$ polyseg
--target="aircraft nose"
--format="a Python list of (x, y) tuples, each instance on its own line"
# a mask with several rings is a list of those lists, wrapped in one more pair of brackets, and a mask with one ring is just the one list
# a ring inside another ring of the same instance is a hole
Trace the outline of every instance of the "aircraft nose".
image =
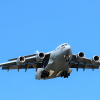
[(72, 55), (72, 50), (70, 45), (67, 45), (66, 48), (66, 54), (68, 55)]

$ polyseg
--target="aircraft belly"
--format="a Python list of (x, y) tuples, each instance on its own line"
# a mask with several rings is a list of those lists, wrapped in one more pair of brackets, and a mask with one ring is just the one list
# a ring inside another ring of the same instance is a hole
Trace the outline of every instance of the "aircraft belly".
[(66, 63), (65, 60), (61, 61), (62, 60), (59, 61), (58, 59), (58, 61), (54, 63), (53, 67), (50, 69), (54, 71), (54, 73), (46, 79), (55, 78), (56, 76), (59, 72), (59, 71), (64, 70), (68, 71), (69, 69), (67, 61)]

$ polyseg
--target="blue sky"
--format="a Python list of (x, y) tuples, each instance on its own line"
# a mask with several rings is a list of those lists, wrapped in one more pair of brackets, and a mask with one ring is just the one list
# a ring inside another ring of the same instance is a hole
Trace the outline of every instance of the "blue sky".
[[(35, 53), (36, 50), (38, 50), (45, 53), (53, 50), (59, 45), (63, 43), (67, 43), (71, 45), (73, 53), (76, 54), (81, 51), (84, 52), (86, 57), (91, 58), (95, 55), (100, 56), (100, 0), (83, 0), (85, 1), (79, 0), (16, 0), (18, 1), (10, 0), (1, 0), (0, 3), (0, 63), (6, 62), (10, 58), (12, 58), (26, 55)], [(0, 67), (0, 100), (65, 100), (69, 99), (70, 100), (100, 100), (100, 69), (92, 71), (91, 69), (87, 69), (83, 72), (84, 71), (81, 69), (77, 72), (75, 68), (68, 79), (61, 78), (57, 78), (49, 80), (43, 80), (39, 81), (35, 79), (35, 69), (28, 70), (25, 74), (25, 70), (20, 70), (19, 72), (16, 70), (11, 70), (8, 72)]]

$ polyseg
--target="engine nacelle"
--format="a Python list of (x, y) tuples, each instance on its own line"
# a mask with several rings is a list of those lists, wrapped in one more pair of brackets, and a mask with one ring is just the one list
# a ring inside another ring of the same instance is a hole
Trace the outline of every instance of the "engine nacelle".
[(19, 67), (20, 66), (25, 62), (25, 57), (24, 56), (20, 56), (16, 61), (16, 63)]
[(79, 52), (76, 57), (77, 59), (80, 58), (84, 58), (85, 56), (86, 55), (82, 52)]
[(36, 60), (39, 62), (45, 58), (45, 54), (41, 52), (39, 53), (37, 50), (36, 52)]
[(99, 56), (94, 56), (91, 61), (93, 65), (97, 65), (99, 62)]

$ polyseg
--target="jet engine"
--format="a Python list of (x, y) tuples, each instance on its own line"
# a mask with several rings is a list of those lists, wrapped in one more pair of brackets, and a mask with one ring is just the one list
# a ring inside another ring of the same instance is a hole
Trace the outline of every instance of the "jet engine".
[(20, 56), (16, 61), (16, 63), (19, 67), (20, 66), (25, 62), (25, 57), (24, 56)]
[(94, 56), (91, 61), (93, 65), (97, 65), (99, 62), (99, 56)]
[(45, 58), (45, 54), (41, 52), (39, 53), (37, 50), (36, 52), (36, 60), (39, 62)]
[(76, 57), (77, 58), (84, 58), (85, 54), (83, 52), (79, 52)]

